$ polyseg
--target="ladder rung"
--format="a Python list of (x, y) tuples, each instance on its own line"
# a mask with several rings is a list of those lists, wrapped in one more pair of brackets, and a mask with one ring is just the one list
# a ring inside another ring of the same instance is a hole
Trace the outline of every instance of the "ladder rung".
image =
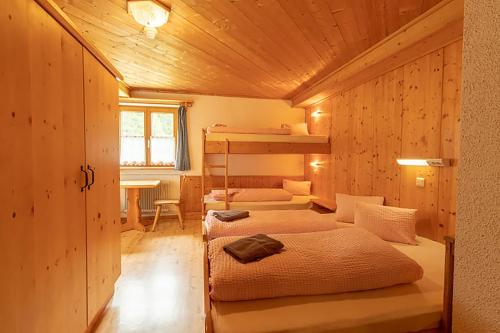
[(210, 168), (226, 168), (226, 165), (208, 165), (205, 167)]

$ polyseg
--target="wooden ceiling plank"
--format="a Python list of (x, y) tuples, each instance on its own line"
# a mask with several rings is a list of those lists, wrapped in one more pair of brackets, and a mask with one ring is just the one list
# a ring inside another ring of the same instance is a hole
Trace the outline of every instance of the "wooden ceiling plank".
[(383, 39), (383, 38), (389, 34), (385, 30), (385, 26), (382, 15), (380, 15), (379, 6), (382, 1), (365, 0), (357, 2), (357, 5), (353, 6), (353, 10), (356, 18), (356, 22), (358, 29), (363, 37), (367, 41), (366, 45), (370, 46)]
[(335, 62), (342, 64), (354, 56), (341, 34), (340, 29), (330, 10), (326, 0), (308, 0), (307, 3), (308, 7), (312, 14), (316, 23), (324, 33), (326, 39), (334, 53), (335, 57)]
[(270, 58), (268, 54), (262, 50), (249, 48), (233, 37), (226, 33), (224, 29), (220, 27), (219, 20), (207, 18), (201, 15), (192, 8), (181, 1), (177, 1), (173, 7), (173, 11), (178, 13), (190, 23), (194, 26), (215, 38), (235, 52), (243, 56), (261, 69), (285, 82), (293, 82), (298, 86), (301, 82), (296, 79), (295, 75), (291, 72), (282, 64), (273, 58)]
[[(183, 25), (172, 25), (168, 32), (173, 36), (197, 48), (206, 52), (219, 61), (223, 61), (228, 64), (234, 73), (239, 73), (242, 77), (251, 78), (255, 81), (260, 83), (267, 88), (273, 89), (283, 95), (291, 87), (297, 86), (292, 82), (285, 82), (280, 80), (256, 66), (247, 59), (212, 36), (199, 29), (198, 27), (191, 25), (189, 29), (184, 28), (182, 29), (178, 26), (186, 26), (190, 23), (187, 22)], [(185, 19), (177, 14), (176, 19), (185, 21)]]
[(267, 35), (256, 26), (234, 6), (230, 2), (222, 1), (211, 2), (192, 0), (178, 0), (196, 9), (198, 13), (224, 30), (224, 34), (229, 35), (244, 45), (251, 52), (256, 53), (268, 60), (273, 60), (285, 67), (286, 71), (297, 77), (303, 75), (296, 67), (296, 62), (285, 54)]
[(416, 17), (422, 13), (423, 4), (423, 0), (399, 0), (400, 6), (400, 25), (404, 25), (408, 23)]
[(235, 2), (233, 5), (251, 21), (263, 31), (265, 31), (268, 36), (278, 47), (282, 49), (282, 54), (288, 57), (292, 57), (303, 75), (300, 79), (303, 82), (311, 78), (311, 73), (318, 70), (330, 61), (324, 60), (318, 52), (314, 49), (300, 29), (286, 13), (277, 1), (273, 0), (259, 2), (245, 1)]
[(355, 54), (359, 54), (365, 49), (364, 45), (367, 41), (363, 42), (363, 38), (358, 30), (357, 24), (351, 4), (343, 0), (339, 1), (335, 0), (328, 0), (328, 5), (332, 14), (338, 25), (343, 38), (346, 44), (349, 45)]
[(335, 54), (323, 32), (319, 26), (315, 21), (314, 18), (309, 9), (306, 2), (302, 0), (294, 0), (290, 1), (278, 0), (279, 5), (292, 20), (298, 28), (300, 32), (305, 38), (305, 45), (310, 45), (311, 49), (315, 50), (318, 55), (326, 66), (333, 60), (335, 59)]

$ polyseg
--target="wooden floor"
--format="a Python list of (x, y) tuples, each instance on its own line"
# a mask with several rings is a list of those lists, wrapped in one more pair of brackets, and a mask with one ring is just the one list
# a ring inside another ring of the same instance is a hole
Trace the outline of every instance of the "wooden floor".
[(122, 274), (117, 283), (114, 297), (96, 331), (100, 333), (127, 332), (148, 333), (152, 332), (187, 333), (203, 333), (203, 286), (201, 221), (185, 221), (185, 229), (181, 231), (176, 220), (164, 220), (159, 222), (156, 231), (144, 233), (133, 230), (122, 233)]

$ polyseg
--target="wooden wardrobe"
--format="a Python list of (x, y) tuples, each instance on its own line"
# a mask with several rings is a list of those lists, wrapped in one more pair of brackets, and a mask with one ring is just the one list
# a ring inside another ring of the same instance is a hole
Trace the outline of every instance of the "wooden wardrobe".
[(0, 332), (86, 332), (113, 294), (115, 282), (120, 273), (119, 160), (118, 83), (108, 67), (83, 45), (67, 23), (62, 21), (51, 1), (15, 0), (1, 0), (0, 5), (0, 99), (2, 106), (0, 118)]

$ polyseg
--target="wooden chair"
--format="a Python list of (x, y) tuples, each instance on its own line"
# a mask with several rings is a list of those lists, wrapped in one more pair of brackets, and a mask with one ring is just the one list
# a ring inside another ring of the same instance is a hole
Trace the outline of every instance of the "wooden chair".
[(163, 199), (154, 201), (154, 206), (156, 207), (156, 211), (154, 220), (151, 232), (154, 232), (161, 213), (163, 206), (168, 210), (166, 211), (171, 211), (175, 212), (178, 218), (181, 229), (184, 229), (180, 197), (181, 197), (185, 179), (185, 176), (181, 176), (180, 183), (180, 190), (179, 199)]

